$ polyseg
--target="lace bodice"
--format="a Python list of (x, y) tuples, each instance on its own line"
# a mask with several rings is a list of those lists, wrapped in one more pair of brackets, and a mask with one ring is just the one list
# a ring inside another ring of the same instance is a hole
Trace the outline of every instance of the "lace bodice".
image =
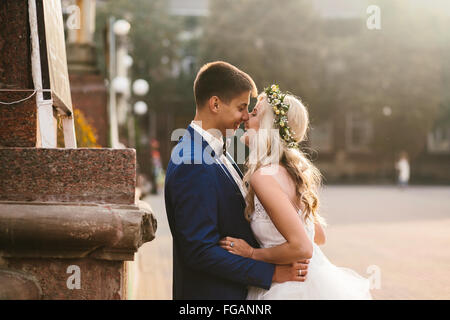
[[(254, 234), (258, 242), (262, 248), (266, 248), (276, 246), (286, 242), (286, 240), (271, 221), (270, 217), (259, 200), (255, 194), (254, 200), (255, 210), (251, 217), (251, 227)], [(305, 228), (308, 235), (312, 242), (314, 241), (314, 223), (309, 219), (305, 224), (302, 213), (299, 209), (298, 214), (300, 219), (301, 218), (304, 223)]]

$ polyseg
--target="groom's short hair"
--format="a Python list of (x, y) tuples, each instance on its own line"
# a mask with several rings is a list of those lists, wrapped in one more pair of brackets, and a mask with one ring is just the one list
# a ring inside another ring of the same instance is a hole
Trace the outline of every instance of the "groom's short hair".
[(201, 108), (213, 96), (217, 96), (226, 103), (229, 103), (232, 99), (246, 91), (252, 92), (251, 93), (252, 98), (257, 96), (257, 88), (252, 78), (246, 73), (234, 66), (226, 62), (220, 61), (214, 61), (216, 62), (207, 63), (201, 67), (194, 82), (194, 92), (197, 108)]

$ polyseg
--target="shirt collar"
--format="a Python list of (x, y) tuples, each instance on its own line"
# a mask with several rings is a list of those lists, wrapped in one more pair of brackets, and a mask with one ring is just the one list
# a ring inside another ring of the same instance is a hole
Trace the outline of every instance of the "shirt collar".
[(219, 155), (223, 153), (223, 147), (224, 143), (223, 142), (222, 137), (218, 138), (214, 136), (210, 133), (205, 130), (195, 122), (191, 120), (191, 127), (199, 133), (203, 138), (211, 147), (214, 151), (215, 153)]

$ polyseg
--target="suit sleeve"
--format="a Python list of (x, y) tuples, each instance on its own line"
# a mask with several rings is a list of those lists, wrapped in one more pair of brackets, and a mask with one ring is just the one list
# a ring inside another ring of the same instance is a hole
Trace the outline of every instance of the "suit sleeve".
[(180, 249), (184, 261), (189, 267), (244, 284), (269, 289), (272, 281), (275, 265), (242, 257), (228, 252), (219, 246), (220, 235), (218, 229), (218, 199), (215, 185), (211, 180), (204, 165), (190, 165), (182, 164), (177, 168), (169, 182), (170, 200), (172, 205), (173, 223), (172, 231), (174, 240)]

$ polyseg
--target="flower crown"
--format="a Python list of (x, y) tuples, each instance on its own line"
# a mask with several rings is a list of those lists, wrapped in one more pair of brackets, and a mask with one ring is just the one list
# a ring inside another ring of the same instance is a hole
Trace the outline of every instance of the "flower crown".
[(288, 122), (287, 114), (290, 107), (288, 103), (284, 103), (284, 101), (286, 94), (281, 92), (278, 85), (273, 84), (269, 87), (264, 89), (266, 95), (269, 103), (272, 107), (275, 117), (274, 121), (279, 129), (279, 133), (281, 137), (286, 143), (289, 148), (294, 148), (299, 149), (298, 143), (294, 140), (293, 136), (296, 133), (289, 127)]

